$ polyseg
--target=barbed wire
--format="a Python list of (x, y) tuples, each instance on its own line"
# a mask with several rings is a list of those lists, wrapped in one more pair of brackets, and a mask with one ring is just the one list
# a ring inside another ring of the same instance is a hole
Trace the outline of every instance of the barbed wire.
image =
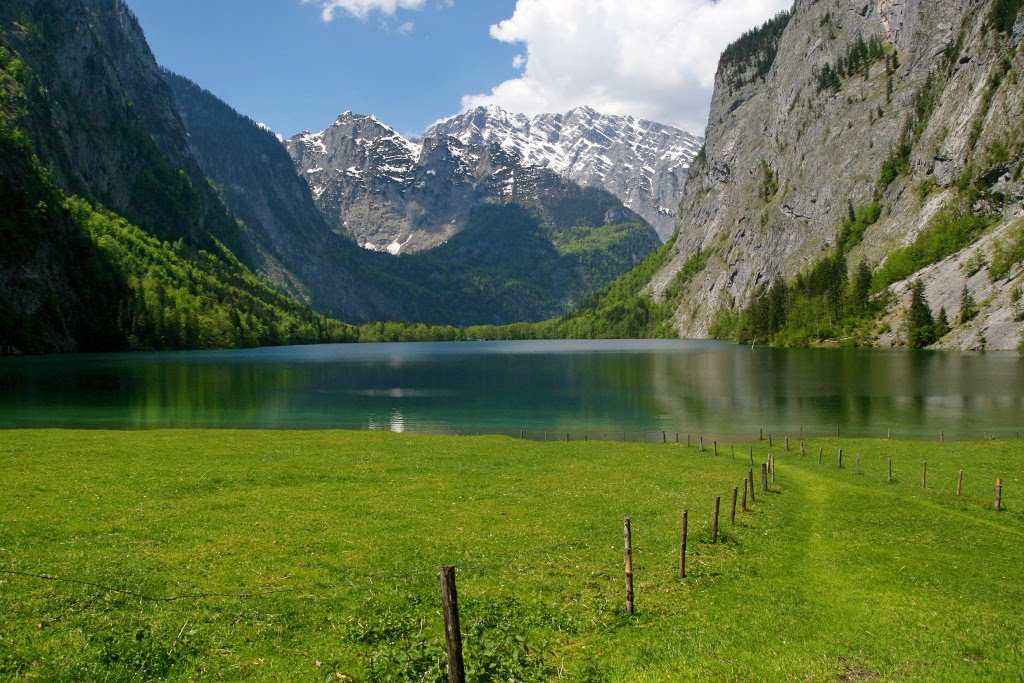
[[(272, 588), (232, 592), (196, 592), (162, 596), (152, 595), (138, 590), (114, 586), (86, 579), (62, 576), (46, 572), (34, 572), (0, 568), (0, 575), (85, 586), (149, 602), (195, 601), (215, 598), (234, 599), (244, 599), (291, 593), (319, 593), (348, 587), (353, 588), (361, 583), (394, 582), (435, 574), (437, 570), (423, 568), (402, 572), (358, 575), (349, 571), (346, 580), (327, 583), (316, 583), (299, 586)], [(505, 567), (538, 554), (569, 546), (581, 546), (589, 549), (589, 544), (581, 544), (577, 541), (563, 541), (530, 549), (516, 555), (487, 563), (459, 564), (456, 569), (461, 572), (476, 572)]]

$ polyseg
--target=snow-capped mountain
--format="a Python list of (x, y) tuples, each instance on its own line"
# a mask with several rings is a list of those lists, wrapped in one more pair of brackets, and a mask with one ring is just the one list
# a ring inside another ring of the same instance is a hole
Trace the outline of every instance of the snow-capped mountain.
[(519, 156), (524, 164), (545, 167), (580, 185), (603, 188), (616, 196), (655, 227), (664, 241), (674, 230), (677, 207), (690, 164), (703, 144), (703, 139), (675, 127), (626, 116), (604, 115), (589, 107), (580, 107), (563, 114), (543, 114), (532, 117), (510, 113), (495, 105), (477, 108), (436, 124), (427, 132), (427, 136), (452, 136), (467, 145), (498, 144), (503, 149)]
[(307, 180), (319, 209), (336, 232), (349, 234), (364, 248), (396, 254), (426, 249), (443, 243), (464, 227), (472, 210), (482, 204), (514, 202), (551, 213), (551, 201), (576, 201), (591, 205), (595, 224), (629, 222), (644, 223), (641, 217), (624, 207), (621, 201), (605, 191), (588, 190), (540, 164), (526, 164), (516, 150), (494, 142), (464, 142), (456, 137), (430, 132), (419, 142), (412, 142), (375, 118), (345, 111), (328, 129), (317, 133), (301, 133), (285, 143), (300, 174)]

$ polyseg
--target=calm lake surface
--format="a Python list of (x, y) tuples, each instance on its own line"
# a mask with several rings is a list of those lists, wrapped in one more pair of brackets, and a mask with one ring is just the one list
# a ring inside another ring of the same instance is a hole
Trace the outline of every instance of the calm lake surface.
[(388, 429), (396, 431), (519, 434), (602, 438), (660, 438), (660, 430), (719, 438), (752, 438), (761, 427), (780, 435), (835, 433), (837, 425), (846, 434), (936, 437), (941, 429), (950, 437), (1009, 436), (1024, 428), (1024, 360), (1012, 353), (915, 352), (899, 350), (795, 350), (741, 347), (729, 342), (660, 341), (544, 341), (330, 345), (233, 351), (83, 355), (0, 359), (0, 427), (199, 427)]

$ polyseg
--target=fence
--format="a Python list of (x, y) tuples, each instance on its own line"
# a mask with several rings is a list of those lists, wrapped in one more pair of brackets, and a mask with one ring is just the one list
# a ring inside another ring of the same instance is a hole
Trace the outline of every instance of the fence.
[[(10, 569), (0, 569), (0, 575), (77, 585), (126, 596), (140, 601), (159, 602), (195, 601), (213, 599), (249, 599), (278, 594), (304, 594), (353, 588), (365, 583), (389, 582), (422, 577), (435, 572), (434, 568), (419, 568), (409, 572), (369, 575), (352, 573), (335, 582), (237, 592), (186, 593), (162, 596), (79, 578)], [(439, 571), (441, 612), (443, 617), (449, 681), (461, 683), (465, 681), (457, 582), (458, 572), (494, 569), (557, 550), (579, 549), (586, 546), (573, 540), (534, 547), (515, 556), (491, 563), (454, 565), (442, 564)], [(754, 483), (754, 453), (751, 445), (749, 451), (750, 464), (737, 486), (726, 492), (729, 497), (728, 519), (731, 526), (737, 526), (737, 513), (750, 513), (757, 500)], [(627, 515), (623, 521), (623, 555), (624, 591), (623, 608), (627, 614), (635, 614), (638, 600), (634, 579), (633, 520)], [(691, 509), (681, 511), (678, 553), (678, 579), (686, 581)], [(662, 431), (653, 442), (707, 453), (704, 436), (698, 436), (699, 447), (692, 446), (691, 435)], [(765, 461), (760, 464), (761, 493), (782, 492), (776, 487), (776, 453), (769, 449)], [(722, 495), (715, 495), (708, 503), (712, 544), (718, 543)], [(1000, 513), (1005, 510), (1003, 478), (996, 478), (991, 508)], [(965, 470), (959, 468), (955, 481), (948, 483), (958, 499), (964, 492)], [(892, 457), (887, 457), (884, 473), (886, 483), (892, 485), (900, 482), (894, 469)], [(920, 487), (925, 491), (934, 490), (928, 479), (928, 462), (922, 460)], [(807, 455), (805, 435), (801, 429), (797, 452), (791, 457), (805, 460)], [(866, 476), (860, 452), (855, 453), (856, 467), (852, 476)], [(761, 430), (759, 438), (774, 450), (774, 436)], [(837, 447), (836, 469), (844, 469), (844, 448)], [(712, 440), (711, 457), (720, 457), (718, 440)], [(787, 435), (782, 442), (785, 453), (794, 453)], [(819, 445), (817, 464), (823, 465), (824, 445)], [(735, 445), (730, 446), (731, 461), (736, 462)], [(566, 433), (563, 440), (571, 443), (573, 435)], [(584, 433), (582, 442), (591, 441), (590, 435)], [(522, 439), (529, 438), (523, 429), (518, 436)], [(937, 441), (945, 442), (944, 434), (940, 432)], [(622, 441), (627, 441), (628, 433), (622, 433)]]

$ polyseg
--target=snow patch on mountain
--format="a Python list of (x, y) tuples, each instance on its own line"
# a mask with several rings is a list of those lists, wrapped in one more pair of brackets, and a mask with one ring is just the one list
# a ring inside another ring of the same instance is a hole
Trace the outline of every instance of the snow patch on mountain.
[(497, 144), (503, 149), (520, 157), (523, 164), (547, 168), (578, 184), (606, 189), (654, 225), (664, 240), (675, 228), (676, 209), (691, 162), (703, 145), (703, 138), (674, 127), (628, 116), (605, 115), (590, 107), (579, 107), (563, 114), (543, 114), (532, 117), (509, 112), (497, 106), (489, 105), (476, 108), (436, 124), (427, 131), (426, 136), (451, 136), (470, 146)]

